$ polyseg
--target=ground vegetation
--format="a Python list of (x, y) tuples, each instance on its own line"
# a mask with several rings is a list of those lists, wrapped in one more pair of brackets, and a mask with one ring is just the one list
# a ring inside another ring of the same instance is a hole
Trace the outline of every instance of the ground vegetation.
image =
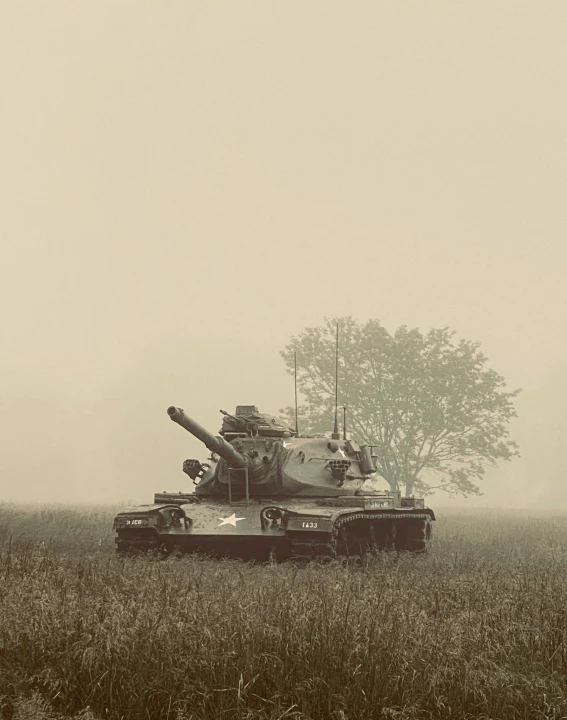
[(0, 714), (5, 720), (132, 720), (142, 718), (180, 720), (214, 718), (323, 720), (402, 719), (563, 719), (567, 714), (567, 515), (545, 513), (470, 511), (439, 511), (434, 544), (426, 556), (380, 552), (361, 567), (343, 564), (275, 565), (185, 557), (124, 559), (114, 556), (111, 522), (115, 509), (40, 508), (0, 505)]

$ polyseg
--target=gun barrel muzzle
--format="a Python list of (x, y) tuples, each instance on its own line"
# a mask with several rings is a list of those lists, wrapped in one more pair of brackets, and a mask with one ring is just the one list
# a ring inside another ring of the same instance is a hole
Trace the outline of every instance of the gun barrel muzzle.
[(199, 440), (210, 450), (216, 453), (226, 461), (230, 467), (239, 468), (243, 468), (248, 466), (248, 461), (246, 457), (240, 453), (229, 443), (223, 438), (219, 436), (215, 436), (187, 415), (182, 408), (171, 406), (166, 410), (169, 418), (178, 424)]

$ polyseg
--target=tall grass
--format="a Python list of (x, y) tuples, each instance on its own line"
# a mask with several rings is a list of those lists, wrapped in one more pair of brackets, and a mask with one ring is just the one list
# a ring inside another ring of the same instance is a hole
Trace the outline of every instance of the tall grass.
[(474, 512), (439, 515), (433, 548), (427, 556), (381, 553), (362, 567), (340, 565), (261, 565), (187, 557), (120, 559), (112, 554), (111, 510), (29, 509), (0, 506), (0, 709), (4, 718), (68, 718), (99, 719), (301, 718), (351, 720), (366, 718), (554, 718), (567, 717), (567, 518)]

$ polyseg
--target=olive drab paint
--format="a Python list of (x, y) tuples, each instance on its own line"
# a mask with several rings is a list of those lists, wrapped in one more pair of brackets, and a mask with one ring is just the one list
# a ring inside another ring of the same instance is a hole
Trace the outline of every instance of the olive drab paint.
[(223, 425), (216, 437), (191, 418), (180, 408), (172, 406), (167, 411), (170, 418), (201, 441), (211, 453), (206, 461), (186, 459), (182, 468), (195, 484), (194, 492), (156, 493), (153, 504), (126, 508), (114, 519), (117, 550), (121, 552), (154, 550), (167, 553), (178, 551), (262, 559), (315, 558), (345, 556), (361, 557), (375, 549), (423, 551), (429, 546), (434, 515), (421, 498), (402, 498), (399, 492), (367, 490), (362, 486), (376, 472), (370, 448), (351, 439), (322, 435), (303, 435), (276, 417), (261, 413), (255, 406), (238, 406), (233, 416), (223, 410)]

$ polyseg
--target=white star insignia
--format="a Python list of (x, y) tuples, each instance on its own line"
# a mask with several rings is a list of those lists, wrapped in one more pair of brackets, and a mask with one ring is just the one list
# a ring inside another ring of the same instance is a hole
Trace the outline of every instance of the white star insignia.
[(232, 515), (227, 518), (218, 518), (221, 522), (219, 523), (219, 527), (223, 525), (231, 525), (236, 528), (236, 523), (241, 520), (246, 519), (241, 517), (236, 517), (235, 513), (232, 514)]

